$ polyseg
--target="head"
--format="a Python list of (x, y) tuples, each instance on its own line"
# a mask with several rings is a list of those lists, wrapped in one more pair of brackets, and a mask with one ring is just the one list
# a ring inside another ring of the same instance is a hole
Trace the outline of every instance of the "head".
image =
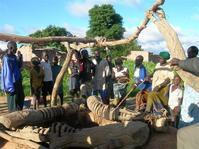
[(122, 59), (118, 58), (115, 60), (115, 64), (118, 70), (119, 69), (120, 70), (123, 66), (122, 67), (123, 63)]
[(47, 53), (46, 52), (43, 56), (43, 58), (47, 63), (49, 59), (49, 57)]
[(53, 60), (53, 64), (56, 65), (57, 65), (59, 60), (57, 56), (54, 56)]
[(81, 50), (81, 56), (84, 60), (84, 58), (88, 58), (89, 57), (88, 52), (86, 49), (82, 49), (84, 50)]
[(181, 79), (179, 75), (175, 75), (173, 80), (173, 84), (177, 86), (179, 86), (181, 82)]
[(197, 57), (199, 49), (198, 51), (198, 48), (196, 46), (192, 46), (190, 47), (189, 47), (187, 51), (188, 57), (188, 58), (192, 58)]
[(40, 59), (37, 57), (33, 57), (31, 60), (32, 65), (35, 66), (39, 66), (40, 62)]
[(110, 61), (111, 63), (112, 59), (110, 55), (106, 55), (106, 59), (109, 63)]
[(95, 58), (100, 58), (100, 52), (99, 51), (95, 51)]
[(144, 60), (143, 56), (139, 55), (140, 56), (137, 56), (135, 60), (135, 64), (136, 66), (140, 66), (143, 62), (143, 58)]
[(164, 51), (165, 52), (160, 52), (159, 55), (159, 61), (160, 65), (165, 64), (167, 60), (171, 59), (170, 58), (170, 54), (168, 52)]
[(21, 55), (21, 52), (19, 51), (17, 51), (17, 55)]
[(17, 46), (16, 42), (12, 41), (9, 41), (7, 45), (8, 51), (10, 54), (15, 54), (17, 50)]
[(81, 58), (81, 55), (79, 51), (75, 50), (74, 57), (77, 61), (78, 60)]

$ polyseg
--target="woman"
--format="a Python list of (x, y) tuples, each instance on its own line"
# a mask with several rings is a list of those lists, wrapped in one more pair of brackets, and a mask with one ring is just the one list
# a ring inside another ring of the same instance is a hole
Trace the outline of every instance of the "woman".
[(119, 58), (115, 60), (115, 66), (117, 66), (113, 68), (113, 72), (114, 80), (115, 80), (113, 85), (114, 97), (116, 101), (115, 105), (116, 104), (117, 105), (122, 99), (126, 94), (126, 90), (127, 84), (129, 80), (129, 72), (127, 68), (123, 66), (123, 63), (121, 59)]

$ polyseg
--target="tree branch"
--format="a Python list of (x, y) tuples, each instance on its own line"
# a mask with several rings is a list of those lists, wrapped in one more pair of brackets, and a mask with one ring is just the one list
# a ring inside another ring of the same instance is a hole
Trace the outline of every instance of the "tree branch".
[(58, 90), (60, 85), (65, 73), (67, 70), (73, 54), (74, 50), (70, 48), (69, 44), (66, 48), (68, 49), (68, 53), (65, 60), (63, 65), (58, 75), (54, 84), (54, 85), (51, 97), (51, 106), (57, 105), (56, 104), (56, 102)]

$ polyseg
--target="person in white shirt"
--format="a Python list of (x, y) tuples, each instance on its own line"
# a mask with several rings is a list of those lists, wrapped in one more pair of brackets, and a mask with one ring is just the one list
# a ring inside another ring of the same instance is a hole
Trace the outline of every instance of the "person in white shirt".
[(44, 79), (42, 88), (42, 92), (44, 105), (46, 108), (47, 104), (46, 97), (47, 95), (51, 95), (53, 87), (53, 79), (52, 74), (51, 65), (49, 61), (49, 57), (48, 54), (44, 54), (44, 56), (41, 62), (41, 67), (43, 68), (44, 72)]
[(183, 91), (180, 86), (181, 82), (181, 78), (177, 75), (176, 75), (173, 80), (173, 83), (170, 85), (169, 90), (169, 99), (168, 104), (171, 116), (171, 120), (172, 124), (175, 124), (173, 125), (177, 126), (178, 118), (177, 120), (180, 110), (180, 108), (179, 108), (181, 104), (183, 96)]
[(119, 58), (115, 60), (115, 65), (117, 66), (113, 68), (113, 75), (115, 79), (115, 81), (113, 85), (114, 97), (116, 101), (116, 106), (122, 99), (123, 98), (124, 98), (126, 94), (126, 90), (127, 84), (129, 80), (129, 72), (127, 68), (123, 66), (123, 63), (121, 59)]

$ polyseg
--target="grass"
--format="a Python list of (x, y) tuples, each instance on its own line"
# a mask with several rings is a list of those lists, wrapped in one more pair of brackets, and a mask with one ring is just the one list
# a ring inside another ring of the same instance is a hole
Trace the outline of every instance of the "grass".
[[(22, 74), (23, 78), (23, 82), (24, 92), (26, 96), (30, 96), (31, 94), (30, 85), (29, 74), (29, 70), (27, 69), (23, 69)], [(124, 66), (128, 68), (129, 69), (130, 77), (132, 81), (131, 80), (131, 85), (133, 82), (133, 78), (134, 66), (134, 62), (132, 61), (127, 60), (129, 61), (124, 61)], [(68, 76), (66, 73), (63, 80), (63, 85), (64, 95), (67, 96), (68, 94)], [(147, 67), (146, 68), (149, 73), (152, 73), (153, 69), (154, 71), (155, 65), (155, 64), (151, 62), (148, 62), (143, 64)], [(1, 91), (0, 95), (2, 96), (4, 95)]]

